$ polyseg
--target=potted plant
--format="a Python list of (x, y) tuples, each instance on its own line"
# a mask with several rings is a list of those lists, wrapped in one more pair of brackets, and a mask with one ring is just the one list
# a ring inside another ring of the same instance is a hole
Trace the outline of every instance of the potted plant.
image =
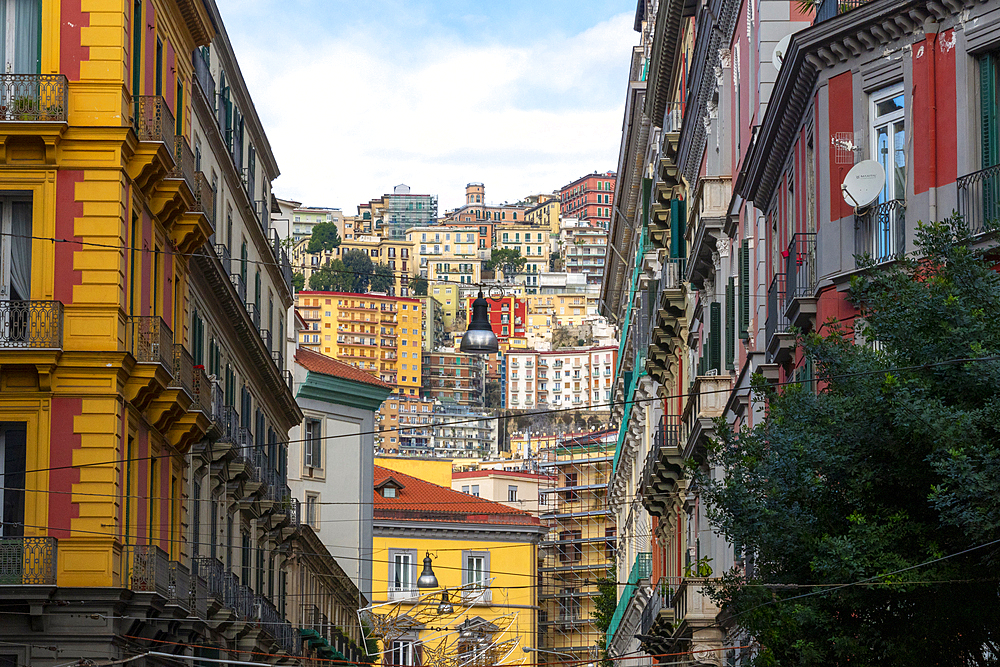
[(13, 99), (13, 115), (19, 120), (33, 120), (37, 114), (37, 104), (34, 98), (26, 96)]

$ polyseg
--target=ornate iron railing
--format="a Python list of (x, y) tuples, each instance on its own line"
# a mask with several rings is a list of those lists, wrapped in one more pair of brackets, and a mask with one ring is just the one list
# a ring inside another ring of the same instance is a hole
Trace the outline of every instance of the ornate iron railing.
[[(194, 614), (197, 618), (206, 619), (208, 612), (208, 604), (210, 592), (207, 582), (204, 578), (193, 573), (190, 578), (188, 607)], [(197, 572), (194, 562), (191, 567)]]
[(207, 374), (203, 365), (197, 365), (193, 367), (193, 387), (195, 394), (191, 409), (201, 411), (210, 419), (214, 419), (214, 407), (212, 394), (213, 390), (213, 386)]
[(223, 268), (224, 273), (227, 275), (232, 275), (232, 265), (231, 256), (228, 247), (224, 244), (215, 244), (215, 251)]
[(182, 344), (174, 344), (173, 349), (173, 378), (168, 386), (172, 388), (180, 388), (185, 390), (192, 399), (196, 401), (198, 395), (195, 388), (195, 372), (193, 359), (191, 355)]
[(891, 200), (880, 204), (875, 204), (855, 215), (855, 250), (856, 264), (862, 257), (869, 257), (876, 263), (891, 261), (905, 254), (905, 200)]
[(0, 74), (0, 121), (67, 121), (67, 79), (64, 75), (40, 74)]
[(184, 179), (187, 183), (190, 189), (194, 192), (195, 184), (195, 159), (194, 154), (187, 139), (181, 135), (174, 137), (173, 155), (176, 166), (169, 172), (168, 177), (173, 178)]
[(796, 298), (807, 298), (813, 296), (816, 285), (816, 233), (799, 233), (794, 235), (788, 249), (788, 253), (786, 269), (786, 303)]
[(207, 590), (207, 594), (224, 602), (225, 596), (225, 566), (218, 558), (202, 557), (192, 558), (192, 570), (196, 579), (200, 579), (205, 582)]
[(248, 620), (255, 618), (255, 596), (253, 590), (248, 586), (237, 582), (233, 589), (233, 606), (231, 607), (241, 619)]
[(194, 175), (194, 180), (192, 189), (195, 197), (195, 210), (205, 213), (212, 225), (213, 231), (216, 227), (215, 210), (215, 196), (208, 178), (203, 172), (197, 171)]
[(0, 585), (56, 585), (57, 539), (53, 537), (1, 537), (0, 542)]
[(191, 601), (190, 596), (191, 579), (189, 569), (182, 564), (176, 561), (169, 561), (168, 566), (168, 576), (167, 597), (169, 602), (183, 607), (190, 610)]
[(224, 405), (219, 411), (216, 419), (221, 432), (219, 440), (236, 444), (238, 440), (238, 434), (240, 429), (239, 422), (239, 417), (234, 407), (230, 405)]
[(783, 333), (788, 331), (789, 323), (784, 313), (785, 293), (786, 293), (785, 274), (780, 273), (775, 275), (768, 289), (767, 299), (767, 316), (765, 324), (765, 336), (767, 342), (777, 333)]
[(147, 363), (160, 363), (169, 369), (173, 369), (173, 333), (160, 316), (130, 316), (127, 321), (128, 327), (127, 338), (128, 350), (138, 362)]
[(215, 104), (215, 82), (210, 69), (210, 64), (207, 53), (199, 49), (195, 49), (192, 53), (192, 58), (194, 67), (195, 77), (210, 106)]
[(63, 304), (59, 301), (0, 301), (0, 348), (49, 349), (61, 349), (63, 329)]
[(134, 109), (133, 126), (139, 141), (161, 142), (172, 148), (174, 144), (175, 130), (175, 120), (164, 98), (158, 95), (134, 96)]
[(128, 548), (132, 555), (131, 559), (130, 587), (132, 591), (147, 592), (156, 592), (166, 597), (168, 592), (169, 578), (169, 562), (167, 553), (155, 545), (136, 545)]
[(958, 211), (963, 217), (971, 233), (977, 235), (1000, 226), (1000, 165), (995, 165), (961, 177), (957, 180), (958, 196)]

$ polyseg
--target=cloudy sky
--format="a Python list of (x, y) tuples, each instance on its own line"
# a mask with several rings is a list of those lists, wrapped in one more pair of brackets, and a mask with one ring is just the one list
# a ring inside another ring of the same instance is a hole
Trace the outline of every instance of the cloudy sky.
[(490, 202), (516, 201), (528, 194), (551, 191), (584, 174), (616, 168), (630, 53), (639, 36), (632, 29), (636, 0), (316, 0), (217, 0), (242, 70), (282, 172), (274, 187), (275, 195), (355, 213), (357, 205), (406, 183), (417, 193), (439, 194), (441, 212), (463, 204), (466, 182), (484, 181)]

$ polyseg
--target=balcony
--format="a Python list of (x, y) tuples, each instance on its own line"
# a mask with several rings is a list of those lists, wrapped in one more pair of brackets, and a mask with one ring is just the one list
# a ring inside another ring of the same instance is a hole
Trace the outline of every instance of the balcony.
[(683, 578), (670, 599), (669, 605), (673, 612), (675, 636), (683, 636), (695, 630), (715, 625), (720, 609), (703, 591), (710, 578)]
[(245, 304), (247, 295), (247, 289), (246, 282), (241, 273), (230, 274), (230, 280), (238, 295), (240, 302)]
[(635, 594), (641, 581), (649, 579), (652, 569), (652, 554), (648, 552), (641, 552), (637, 555), (611, 621), (606, 634), (606, 643), (610, 646), (619, 627), (630, 602)]
[(732, 380), (729, 375), (696, 377), (686, 400), (681, 420), (680, 443), (684, 448), (683, 459), (694, 458), (699, 461), (704, 455), (704, 449), (715, 434), (715, 419), (723, 415), (732, 385)]
[(168, 594), (169, 584), (169, 559), (167, 553), (158, 547), (151, 545), (136, 545), (125, 548), (129, 570), (127, 579), (129, 587), (133, 592), (148, 592), (157, 593), (166, 598)]
[(168, 173), (167, 178), (183, 179), (192, 191), (194, 190), (195, 164), (195, 159), (194, 154), (186, 138), (182, 136), (173, 137), (173, 146), (174, 168)]
[(877, 264), (894, 260), (905, 254), (905, 201), (896, 199), (870, 206), (855, 216), (855, 247), (856, 267), (862, 258), (867, 257)]
[(175, 561), (168, 562), (168, 577), (167, 594), (168, 604), (180, 607), (189, 612), (193, 608), (191, 604), (191, 578), (190, 573), (187, 567), (180, 563)]
[(419, 592), (415, 585), (410, 586), (388, 586), (388, 600), (393, 601), (408, 600), (418, 598)]
[(772, 280), (767, 293), (767, 318), (765, 324), (765, 335), (767, 363), (783, 363), (789, 359), (795, 344), (795, 336), (789, 332), (790, 325), (785, 313), (784, 305), (786, 297), (786, 274), (778, 273)]
[[(232, 275), (232, 262), (230, 253), (228, 247), (224, 244), (216, 244), (214, 247), (217, 256), (220, 262), (225, 275)], [(245, 301), (245, 296), (243, 298)]]
[(711, 256), (717, 247), (717, 239), (723, 235), (724, 226), (728, 216), (728, 209), (732, 194), (731, 182), (729, 178), (703, 178), (698, 180), (698, 187), (692, 203), (695, 212), (691, 219), (691, 228), (687, 231), (690, 240), (689, 254), (690, 260), (687, 266), (687, 280), (694, 283), (700, 288), (704, 279), (714, 272), (714, 263)]
[(815, 294), (817, 283), (816, 233), (800, 233), (793, 236), (787, 252), (786, 264), (786, 292), (784, 306), (785, 316), (790, 325), (805, 331), (811, 330), (815, 325), (816, 307), (817, 300)]
[(978, 235), (996, 229), (1000, 226), (1000, 164), (961, 177), (957, 180), (958, 196), (958, 212), (962, 215), (971, 234)]
[(173, 356), (173, 334), (170, 329), (159, 316), (133, 316), (126, 319), (126, 349), (137, 362), (126, 385), (126, 392), (129, 399), (138, 409), (144, 409), (165, 390), (171, 382), (174, 363)]
[(684, 462), (682, 446), (680, 440), (680, 425), (679, 418), (675, 416), (663, 415), (658, 424), (643, 468), (640, 492), (643, 505), (651, 516), (663, 517), (669, 514), (675, 503), (677, 481), (684, 478)]
[(179, 388), (186, 392), (193, 402), (197, 399), (197, 393), (194, 386), (194, 378), (195, 374), (194, 363), (192, 356), (182, 344), (173, 344), (173, 352), (172, 379), (167, 388)]
[(134, 103), (133, 127), (140, 142), (161, 142), (173, 150), (174, 144), (175, 120), (164, 97), (156, 95), (142, 95), (133, 97)]
[(668, 653), (671, 649), (671, 640), (674, 621), (673, 609), (670, 605), (670, 601), (673, 595), (673, 590), (667, 577), (662, 577), (654, 587), (649, 600), (641, 615), (640, 619), (638, 636), (640, 637), (643, 650), (653, 655)]
[(57, 539), (52, 537), (1, 537), (0, 542), (0, 586), (45, 585), (56, 585)]
[(41, 74), (0, 74), (0, 121), (27, 122), (58, 121), (67, 122), (67, 79), (64, 75)]
[(57, 350), (62, 348), (63, 322), (63, 304), (58, 301), (0, 301), (0, 349), (48, 349)]

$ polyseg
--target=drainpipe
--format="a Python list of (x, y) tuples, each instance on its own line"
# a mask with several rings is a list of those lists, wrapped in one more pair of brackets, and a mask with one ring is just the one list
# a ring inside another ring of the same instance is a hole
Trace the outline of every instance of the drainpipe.
[(930, 187), (929, 192), (929, 217), (932, 222), (938, 222), (937, 209), (937, 153), (936, 120), (936, 46), (941, 25), (931, 18), (925, 22), (925, 38), (928, 44), (926, 52), (928, 59), (928, 94), (930, 105), (929, 145), (930, 149), (929, 162)]

